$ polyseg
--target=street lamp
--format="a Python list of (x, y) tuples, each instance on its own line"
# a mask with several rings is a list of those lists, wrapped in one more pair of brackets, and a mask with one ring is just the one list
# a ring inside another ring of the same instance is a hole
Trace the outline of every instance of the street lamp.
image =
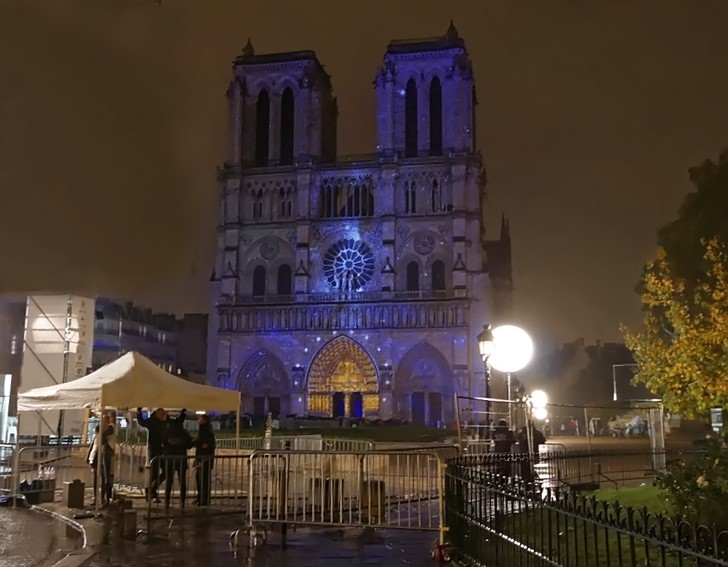
[(490, 364), (489, 360), (493, 353), (494, 349), (494, 339), (491, 327), (490, 325), (484, 325), (483, 329), (477, 337), (480, 354), (485, 366), (485, 397), (487, 398), (486, 403), (486, 425), (489, 425), (491, 403), (489, 399), (491, 396), (490, 371)]
[(519, 371), (529, 363), (533, 355), (534, 347), (530, 336), (521, 328), (511, 325), (504, 325), (493, 329), (493, 352), (489, 359), (490, 365), (497, 370), (506, 373), (509, 407), (509, 415), (510, 425), (513, 426), (512, 400), (512, 384), (511, 373)]

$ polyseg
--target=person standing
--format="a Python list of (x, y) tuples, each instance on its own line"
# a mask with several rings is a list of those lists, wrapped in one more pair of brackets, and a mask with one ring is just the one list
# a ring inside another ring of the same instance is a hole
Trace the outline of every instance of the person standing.
[(164, 433), (162, 446), (166, 480), (165, 481), (165, 508), (169, 509), (172, 488), (174, 481), (174, 473), (177, 472), (179, 481), (181, 508), (185, 509), (187, 472), (187, 450), (193, 447), (193, 442), (191, 437), (184, 427), (184, 422), (178, 419), (174, 420), (168, 419), (165, 423)]
[[(501, 419), (493, 430), (492, 436), (493, 446), (493, 452), (501, 454), (510, 454), (515, 441), (515, 436), (509, 428), (506, 419)], [(510, 476), (511, 468), (510, 457), (503, 456), (501, 461), (497, 463), (496, 473), (503, 476)]]
[(150, 484), (149, 493), (145, 495), (158, 503), (158, 489), (161, 483), (165, 481), (165, 471), (164, 467), (160, 466), (160, 460), (163, 454), (163, 443), (166, 425), (169, 420), (183, 423), (186, 418), (186, 409), (182, 410), (177, 418), (170, 418), (164, 408), (158, 408), (152, 413), (145, 417), (142, 408), (137, 408), (137, 423), (148, 430), (147, 457), (147, 465), (150, 469)]
[(93, 500), (90, 506), (95, 506), (98, 495), (98, 474), (97, 469), (98, 465), (97, 452), (97, 437), (100, 429), (99, 425), (96, 425), (94, 433), (95, 433), (91, 443), (87, 457), (87, 461), (91, 467), (93, 475)]
[(107, 506), (111, 503), (113, 492), (114, 473), (117, 463), (116, 439), (115, 424), (115, 416), (108, 414), (103, 417), (102, 424), (103, 428), (101, 444), (102, 448), (101, 459), (102, 493), (102, 505)]
[(212, 427), (209, 416), (205, 415), (200, 415), (198, 419), (199, 427), (199, 434), (194, 443), (195, 449), (195, 461), (197, 492), (198, 495), (197, 500), (197, 506), (209, 506), (211, 497), (212, 479), (212, 472), (214, 465), (214, 458), (216, 446), (215, 436)]

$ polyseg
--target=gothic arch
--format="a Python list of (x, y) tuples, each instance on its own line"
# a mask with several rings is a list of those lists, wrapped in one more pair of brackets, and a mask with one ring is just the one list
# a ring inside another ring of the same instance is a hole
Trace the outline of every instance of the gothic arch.
[(372, 358), (360, 344), (345, 336), (339, 336), (328, 343), (315, 355), (309, 368), (307, 380), (308, 414), (337, 417), (337, 399), (343, 401), (346, 415), (353, 415), (348, 402), (357, 395), (361, 405), (361, 414), (354, 417), (375, 416), (379, 410), (379, 384), (376, 366)]
[(449, 363), (440, 351), (427, 342), (422, 342), (411, 348), (400, 361), (395, 370), (394, 381), (395, 415), (414, 422), (432, 425), (438, 422), (448, 422), (453, 419), (454, 411), (452, 400), (455, 389), (453, 373)]
[[(290, 244), (279, 237), (270, 235), (256, 240), (245, 249), (240, 258), (240, 275), (242, 286), (246, 294), (252, 294), (253, 282), (253, 272), (256, 266), (261, 265), (266, 268), (266, 287), (269, 293), (275, 293), (277, 282), (277, 269), (282, 264), (287, 264), (295, 271), (295, 253), (293, 248)], [(267, 250), (262, 250), (265, 244)]]
[(247, 359), (237, 376), (236, 386), (242, 394), (243, 407), (245, 412), (253, 414), (264, 414), (268, 412), (284, 416), (290, 411), (290, 399), (291, 391), (289, 375), (282, 361), (267, 349), (260, 349)]

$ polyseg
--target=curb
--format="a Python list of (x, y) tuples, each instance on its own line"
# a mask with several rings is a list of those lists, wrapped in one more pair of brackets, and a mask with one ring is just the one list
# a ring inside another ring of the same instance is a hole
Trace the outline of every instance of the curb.
[(53, 567), (81, 567), (91, 560), (96, 553), (88, 548), (88, 538), (85, 528), (78, 522), (62, 514), (37, 505), (32, 505), (29, 509), (30, 511), (48, 516), (69, 526), (80, 533), (82, 538), (82, 544), (80, 548), (73, 551), (53, 565)]

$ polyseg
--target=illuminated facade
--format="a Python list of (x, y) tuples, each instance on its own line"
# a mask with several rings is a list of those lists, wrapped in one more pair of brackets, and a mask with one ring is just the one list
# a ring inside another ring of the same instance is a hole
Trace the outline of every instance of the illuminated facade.
[(230, 114), (230, 150), (225, 165), (219, 170), (220, 208), (217, 254), (211, 283), (212, 305), (209, 330), (208, 381), (242, 391), (245, 411), (258, 414), (396, 419), (432, 424), (454, 420), (453, 393), (483, 395), (483, 369), (475, 338), (485, 322), (493, 323), (510, 308), (510, 239), (505, 221), (498, 240), (486, 241), (484, 224), (485, 180), (481, 157), (475, 146), (474, 112), (476, 103), (472, 67), (463, 41), (452, 25), (444, 37), (390, 42), (375, 81), (377, 148), (372, 155), (336, 158), (337, 105), (328, 76), (312, 51), (256, 55), (249, 42), (234, 64), (234, 76), (227, 94)]

